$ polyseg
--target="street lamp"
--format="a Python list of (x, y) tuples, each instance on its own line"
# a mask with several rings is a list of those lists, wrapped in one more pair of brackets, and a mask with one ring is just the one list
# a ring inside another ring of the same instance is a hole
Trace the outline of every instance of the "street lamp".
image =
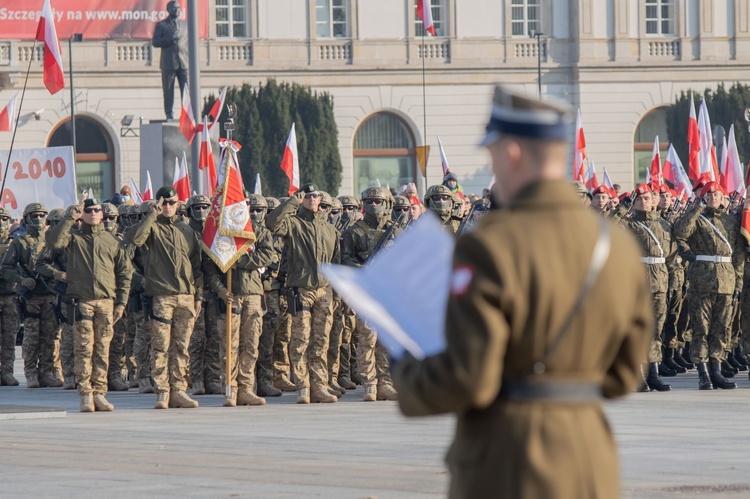
[(72, 34), (69, 39), (69, 62), (70, 84), (71, 114), (71, 141), (74, 151), (74, 158), (77, 150), (76, 143), (76, 134), (74, 102), (75, 100), (74, 93), (73, 70), (72, 45), (73, 42), (81, 42), (83, 39), (83, 34)]
[(541, 100), (542, 90), (541, 67), (541, 59), (542, 55), (541, 44), (541, 38), (545, 34), (532, 29), (529, 33), (529, 37), (537, 39), (537, 48), (538, 70), (538, 95)]

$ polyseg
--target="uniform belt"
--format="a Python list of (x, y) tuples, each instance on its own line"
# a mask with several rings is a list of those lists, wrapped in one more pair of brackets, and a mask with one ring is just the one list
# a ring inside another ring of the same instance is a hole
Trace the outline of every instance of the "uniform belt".
[(539, 381), (513, 380), (503, 379), (500, 398), (507, 401), (538, 401), (578, 403), (589, 403), (600, 402), (602, 398), (602, 389), (600, 383), (588, 382), (560, 381)]
[(649, 265), (662, 264), (666, 261), (664, 257), (641, 257), (641, 262)]
[(695, 258), (696, 261), (703, 261), (717, 263), (731, 263), (732, 261), (731, 257), (727, 256), (707, 255), (697, 255)]

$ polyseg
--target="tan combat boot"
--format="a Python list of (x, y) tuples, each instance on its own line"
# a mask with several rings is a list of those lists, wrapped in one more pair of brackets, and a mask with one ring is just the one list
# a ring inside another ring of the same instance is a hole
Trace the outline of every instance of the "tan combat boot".
[(311, 398), (311, 402), (320, 403), (334, 403), (338, 401), (337, 397), (328, 392), (326, 388), (316, 387), (312, 389)]
[[(110, 391), (129, 391), (129, 386), (121, 376), (115, 376), (110, 378), (108, 384)], [(65, 386), (63, 383), (63, 387)]]
[(154, 407), (156, 409), (168, 409), (169, 405), (169, 393), (165, 392), (157, 392), (157, 401)]
[(352, 390), (356, 389), (356, 384), (352, 382), (349, 378), (345, 376), (342, 376), (338, 378), (338, 384), (343, 388), (347, 390)]
[(71, 390), (76, 388), (75, 376), (68, 376), (64, 378), (63, 389), (66, 390)]
[(244, 389), (239, 392), (237, 399), (237, 404), (243, 406), (261, 406), (266, 404), (266, 400), (264, 398), (260, 397), (248, 389)]
[(366, 402), (376, 401), (377, 389), (376, 385), (365, 385), (365, 390), (363, 400)]
[(107, 412), (114, 410), (114, 406), (106, 400), (103, 394), (93, 394), (93, 400), (94, 406), (96, 411)]
[(394, 401), (398, 400), (398, 393), (392, 385), (388, 384), (379, 384), (377, 387), (377, 401)]
[(205, 395), (206, 392), (204, 383), (201, 381), (197, 381), (193, 383), (192, 388), (191, 394), (195, 396), (204, 395)]
[(138, 391), (142, 394), (155, 393), (154, 387), (153, 386), (149, 378), (144, 378), (139, 381), (139, 387)]
[(296, 386), (284, 376), (275, 379), (273, 383), (274, 387), (284, 392), (292, 392), (297, 390)]
[(222, 405), (225, 407), (236, 407), (237, 403), (237, 390), (236, 388), (232, 388), (230, 396), (225, 396), (225, 398)]
[(0, 384), (3, 386), (19, 386), (19, 383), (17, 379), (10, 373), (5, 373), (0, 376)]
[(296, 403), (299, 404), (310, 404), (310, 389), (308, 388), (303, 388), (299, 390), (299, 392), (298, 397)]
[(346, 393), (346, 389), (339, 384), (336, 379), (331, 379), (330, 383), (329, 384), (329, 392), (332, 388), (333, 391), (338, 392), (338, 396), (344, 395)]
[(171, 392), (170, 396), (169, 405), (170, 408), (194, 408), (199, 407), (199, 403), (189, 397), (185, 391), (177, 390)]
[(38, 377), (36, 374), (27, 374), (26, 377), (26, 382), (27, 388), (40, 388), (40, 385)]
[(80, 396), (80, 412), (95, 412), (95, 407), (94, 402), (92, 394), (85, 394)]
[(58, 388), (63, 386), (63, 381), (59, 380), (53, 376), (48, 376), (44, 375), (40, 377), (39, 382), (40, 386), (44, 388), (49, 387)]
[(261, 396), (268, 397), (278, 397), (282, 395), (282, 391), (279, 389), (273, 386), (273, 384), (267, 380), (258, 383), (257, 394)]

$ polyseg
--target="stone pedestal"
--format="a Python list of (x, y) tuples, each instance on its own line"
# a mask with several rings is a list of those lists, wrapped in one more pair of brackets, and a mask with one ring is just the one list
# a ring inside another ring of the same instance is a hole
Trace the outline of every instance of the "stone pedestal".
[(140, 162), (141, 166), (140, 185), (145, 186), (147, 181), (146, 172), (150, 171), (154, 192), (164, 185), (172, 185), (174, 172), (175, 158), (181, 159), (184, 150), (189, 166), (191, 162), (191, 149), (186, 139), (180, 130), (178, 121), (154, 121), (140, 126)]

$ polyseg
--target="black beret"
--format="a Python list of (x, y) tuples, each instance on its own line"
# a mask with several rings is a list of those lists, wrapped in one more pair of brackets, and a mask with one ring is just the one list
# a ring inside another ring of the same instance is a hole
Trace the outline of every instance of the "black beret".
[(299, 190), (306, 193), (310, 193), (318, 191), (318, 188), (313, 183), (309, 183), (302, 186), (301, 186)]
[(173, 186), (162, 186), (156, 193), (155, 199), (157, 200), (161, 198), (170, 198), (176, 196), (177, 194)]
[(100, 205), (100, 203), (97, 199), (93, 198), (89, 198), (84, 200), (84, 209), (94, 206)]

